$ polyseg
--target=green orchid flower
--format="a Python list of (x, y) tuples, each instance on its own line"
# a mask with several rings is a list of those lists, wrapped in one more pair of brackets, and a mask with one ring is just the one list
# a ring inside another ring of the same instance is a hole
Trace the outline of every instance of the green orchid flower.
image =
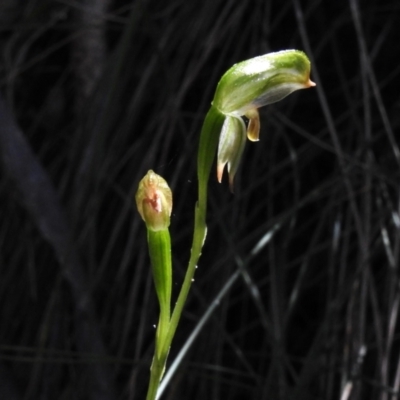
[[(296, 50), (285, 50), (253, 58), (236, 64), (225, 73), (219, 82), (211, 105), (226, 117), (220, 135), (218, 149), (217, 174), (218, 181), (221, 182), (224, 168), (227, 164), (231, 190), (233, 186), (233, 180), (239, 164), (244, 148), (244, 138), (246, 134), (250, 141), (259, 141), (260, 121), (258, 108), (279, 101), (296, 90), (309, 88), (316, 85), (310, 79), (310, 61), (303, 52)], [(242, 116), (247, 118), (249, 122), (246, 129)]]

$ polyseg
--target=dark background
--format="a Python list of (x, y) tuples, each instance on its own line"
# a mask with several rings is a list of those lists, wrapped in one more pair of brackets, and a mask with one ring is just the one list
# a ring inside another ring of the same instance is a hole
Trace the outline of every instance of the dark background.
[[(4, 399), (145, 399), (158, 310), (150, 272), (145, 229), (132, 201), (139, 181), (150, 168), (167, 179), (175, 195), (171, 229), (173, 245), (174, 281), (178, 290), (189, 258), (196, 195), (196, 154), (200, 129), (220, 76), (234, 63), (267, 52), (293, 48), (304, 50), (312, 60), (312, 77), (318, 87), (293, 94), (281, 102), (262, 109), (260, 143), (248, 143), (235, 182), (235, 195), (230, 194), (226, 177), (220, 186), (213, 170), (210, 181), (208, 235), (186, 308), (170, 352), (169, 366), (197, 327), (201, 329), (165, 390), (163, 399), (220, 400), (374, 399), (393, 400), (399, 397), (400, 376), (399, 305), (400, 210), (399, 91), (400, 4), (396, 1), (214, 0), (190, 1), (136, 0), (2, 0), (0, 6), (0, 397)], [(204, 326), (199, 323), (209, 310), (213, 313)]]

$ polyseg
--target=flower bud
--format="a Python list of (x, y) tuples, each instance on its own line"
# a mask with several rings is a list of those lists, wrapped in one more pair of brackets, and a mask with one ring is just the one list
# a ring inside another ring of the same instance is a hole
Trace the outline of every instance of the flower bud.
[(250, 110), (279, 101), (294, 91), (314, 86), (316, 84), (310, 80), (310, 62), (306, 55), (302, 52), (297, 50), (285, 50), (253, 58), (236, 64), (225, 73), (218, 84), (214, 98), (213, 104), (221, 113), (237, 116), (243, 116)]
[(150, 169), (139, 184), (138, 190), (135, 197), (138, 211), (142, 218), (145, 222), (148, 229), (154, 231), (166, 230), (170, 224), (170, 217), (172, 210), (172, 193), (166, 181), (160, 176), (155, 173)]

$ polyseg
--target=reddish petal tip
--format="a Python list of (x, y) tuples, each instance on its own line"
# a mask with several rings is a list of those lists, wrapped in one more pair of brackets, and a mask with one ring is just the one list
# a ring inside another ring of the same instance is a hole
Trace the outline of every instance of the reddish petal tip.
[(219, 183), (221, 183), (224, 169), (225, 165), (226, 164), (222, 163), (217, 165), (217, 179)]

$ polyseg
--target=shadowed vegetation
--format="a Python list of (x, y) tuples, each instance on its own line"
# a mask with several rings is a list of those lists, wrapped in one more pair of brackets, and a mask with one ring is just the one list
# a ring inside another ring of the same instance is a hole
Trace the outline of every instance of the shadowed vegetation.
[(213, 168), (209, 189), (208, 236), (184, 313), (171, 349), (168, 366), (174, 365), (174, 374), (167, 373), (162, 399), (220, 400), (398, 399), (400, 391), (400, 350), (399, 333), (400, 191), (398, 22), (400, 7), (395, 1), (252, 1), (214, 0), (193, 1), (48, 0), (4, 1), (0, 5), (0, 163), (0, 397), (7, 399), (145, 399), (158, 313), (147, 250), (145, 229), (133, 205), (138, 182), (150, 168), (167, 179), (175, 197), (171, 220), (174, 278), (180, 287), (189, 256), (193, 227), (193, 206), (197, 197), (196, 158), (200, 129), (219, 78), (234, 63), (268, 52), (293, 48), (305, 51), (310, 58), (315, 89), (293, 94), (279, 103), (260, 109), (261, 122), (260, 143), (247, 144), (235, 181), (235, 194), (230, 193), (226, 176), (220, 186)]

